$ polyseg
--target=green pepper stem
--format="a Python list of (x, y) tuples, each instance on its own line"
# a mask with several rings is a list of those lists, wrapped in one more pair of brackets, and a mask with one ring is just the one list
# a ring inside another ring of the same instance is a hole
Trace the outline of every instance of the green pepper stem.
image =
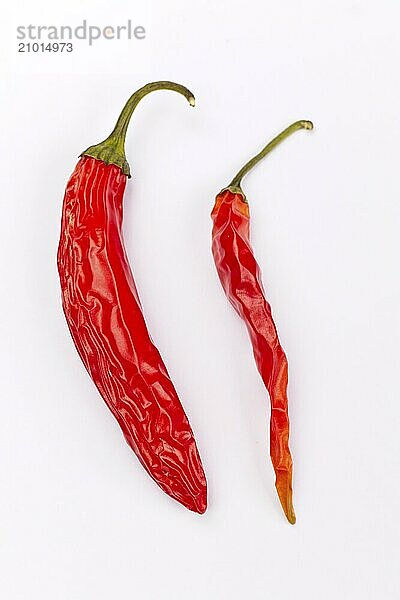
[(231, 188), (241, 190), (241, 182), (243, 177), (260, 161), (287, 137), (296, 131), (302, 129), (306, 129), (310, 130), (313, 129), (313, 125), (311, 121), (301, 120), (292, 124), (284, 130), (264, 147), (260, 152), (246, 163), (235, 176), (228, 187)]
[(90, 156), (109, 164), (114, 164), (120, 167), (124, 174), (130, 177), (130, 168), (125, 155), (125, 141), (128, 126), (133, 113), (136, 107), (143, 97), (152, 92), (158, 90), (169, 90), (177, 92), (183, 95), (188, 101), (191, 106), (195, 106), (195, 99), (192, 93), (185, 87), (177, 83), (166, 81), (151, 82), (138, 90), (128, 99), (123, 109), (111, 134), (102, 142), (96, 145), (90, 147), (81, 154), (81, 156)]

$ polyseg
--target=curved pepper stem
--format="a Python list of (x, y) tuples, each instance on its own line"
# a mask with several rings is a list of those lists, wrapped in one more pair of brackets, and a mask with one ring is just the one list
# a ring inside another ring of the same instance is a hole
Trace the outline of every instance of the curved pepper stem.
[(260, 161), (287, 137), (296, 131), (302, 129), (306, 129), (310, 130), (313, 129), (313, 122), (305, 120), (300, 120), (289, 126), (271, 141), (255, 156), (246, 163), (234, 177), (228, 187), (228, 189), (235, 190), (243, 194), (241, 187), (241, 182), (243, 177)]
[(102, 161), (107, 164), (114, 164), (121, 168), (124, 174), (130, 177), (130, 168), (125, 155), (125, 141), (127, 129), (132, 115), (140, 100), (148, 94), (157, 90), (169, 90), (177, 92), (183, 95), (188, 101), (191, 106), (195, 106), (195, 99), (192, 93), (184, 86), (173, 82), (165, 81), (159, 81), (145, 85), (134, 93), (126, 103), (111, 134), (102, 142), (96, 145), (90, 147), (81, 154), (81, 156), (89, 156)]

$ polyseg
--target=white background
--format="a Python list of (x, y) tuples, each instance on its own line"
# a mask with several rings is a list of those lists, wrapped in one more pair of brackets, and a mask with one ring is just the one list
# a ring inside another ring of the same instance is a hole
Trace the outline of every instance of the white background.
[[(221, 599), (394, 600), (399, 598), (400, 405), (399, 388), (399, 236), (400, 214), (399, 179), (399, 33), (400, 9), (398, 1), (261, 0), (100, 2), (76, 0), (61, 2), (14, 2), (2, 16), (1, 35), (1, 266), (0, 595), (5, 600), (98, 600), (130, 597), (146, 600)], [(80, 151), (106, 137), (127, 97), (145, 82), (168, 78), (188, 85), (197, 97), (195, 110), (176, 94), (161, 91), (144, 99), (128, 131), (127, 151), (134, 177), (129, 182), (125, 202), (125, 236), (149, 328), (165, 360), (195, 432), (209, 483), (209, 509), (203, 517), (189, 512), (160, 491), (137, 462), (77, 357), (61, 310), (56, 258), (63, 190)], [(244, 184), (252, 212), (252, 239), (290, 367), (291, 446), (294, 459), (294, 497), (298, 523), (293, 527), (286, 522), (275, 493), (273, 472), (268, 455), (268, 398), (255, 367), (245, 328), (223, 295), (210, 254), (210, 213), (215, 195), (247, 159), (290, 122), (303, 118), (313, 119), (315, 131), (296, 133), (248, 176)], [(73, 54), (17, 54), (16, 26), (30, 24), (78, 26), (84, 18), (94, 25), (123, 25), (128, 18), (148, 31), (144, 41), (77, 42)]]

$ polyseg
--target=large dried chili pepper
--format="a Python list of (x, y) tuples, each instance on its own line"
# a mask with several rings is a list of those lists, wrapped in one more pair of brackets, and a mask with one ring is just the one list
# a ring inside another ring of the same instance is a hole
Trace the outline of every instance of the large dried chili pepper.
[(161, 89), (172, 90), (180, 93), (194, 106), (194, 97), (186, 87), (170, 82), (156, 82), (145, 86), (132, 95), (126, 104), (111, 135), (103, 142), (87, 149), (82, 155), (67, 185), (63, 207), (61, 235), (58, 251), (58, 266), (62, 291), (63, 308), (73, 340), (84, 364), (100, 393), (119, 424), (128, 443), (150, 475), (165, 492), (191, 510), (202, 514), (206, 509), (207, 503), (206, 480), (192, 430), (164, 364), (148, 332), (133, 277), (124, 246), (122, 233), (123, 197), (127, 178), (130, 173), (124, 150), (126, 131), (132, 114), (139, 101), (150, 92)]
[(293, 132), (300, 129), (312, 129), (313, 125), (310, 121), (298, 121), (286, 129), (274, 139), (239, 171), (228, 187), (223, 189), (218, 195), (211, 215), (213, 220), (212, 243), (212, 250), (218, 274), (225, 293), (235, 309), (245, 322), (249, 333), (257, 366), (269, 394), (271, 405), (270, 436), (270, 453), (276, 476), (276, 486), (280, 501), (289, 523), (294, 524), (296, 520), (292, 500), (292, 461), (288, 443), (289, 434), (288, 402), (287, 397), (288, 365), (287, 360), (278, 338), (276, 327), (271, 314), (271, 308), (265, 297), (260, 270), (253, 253), (249, 238), (249, 207), (241, 186), (243, 176), (280, 142)]

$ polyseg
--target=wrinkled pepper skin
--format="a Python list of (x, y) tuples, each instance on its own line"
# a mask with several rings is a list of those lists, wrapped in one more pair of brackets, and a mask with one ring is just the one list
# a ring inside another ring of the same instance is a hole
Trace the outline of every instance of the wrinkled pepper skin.
[(135, 284), (125, 249), (122, 234), (123, 198), (127, 177), (119, 167), (84, 155), (79, 161), (67, 185), (63, 206), (61, 234), (58, 251), (58, 267), (61, 283), (63, 308), (72, 337), (83, 363), (108, 407), (118, 422), (127, 442), (149, 474), (165, 492), (192, 511), (203, 514), (207, 505), (207, 487), (201, 461), (190, 425), (161, 357), (148, 332)]
[(292, 461), (288, 443), (289, 435), (288, 401), (287, 397), (288, 367), (287, 359), (279, 341), (270, 306), (265, 297), (260, 270), (251, 248), (249, 228), (250, 222), (249, 207), (242, 193), (225, 189), (218, 195), (211, 216), (213, 221), (212, 240), (212, 251), (219, 278), (226, 295), (240, 317), (244, 320), (250, 337), (257, 366), (270, 397), (271, 407), (270, 432), (270, 453), (276, 476), (276, 487), (282, 507), (289, 521), (293, 524), (296, 520), (292, 501)]

